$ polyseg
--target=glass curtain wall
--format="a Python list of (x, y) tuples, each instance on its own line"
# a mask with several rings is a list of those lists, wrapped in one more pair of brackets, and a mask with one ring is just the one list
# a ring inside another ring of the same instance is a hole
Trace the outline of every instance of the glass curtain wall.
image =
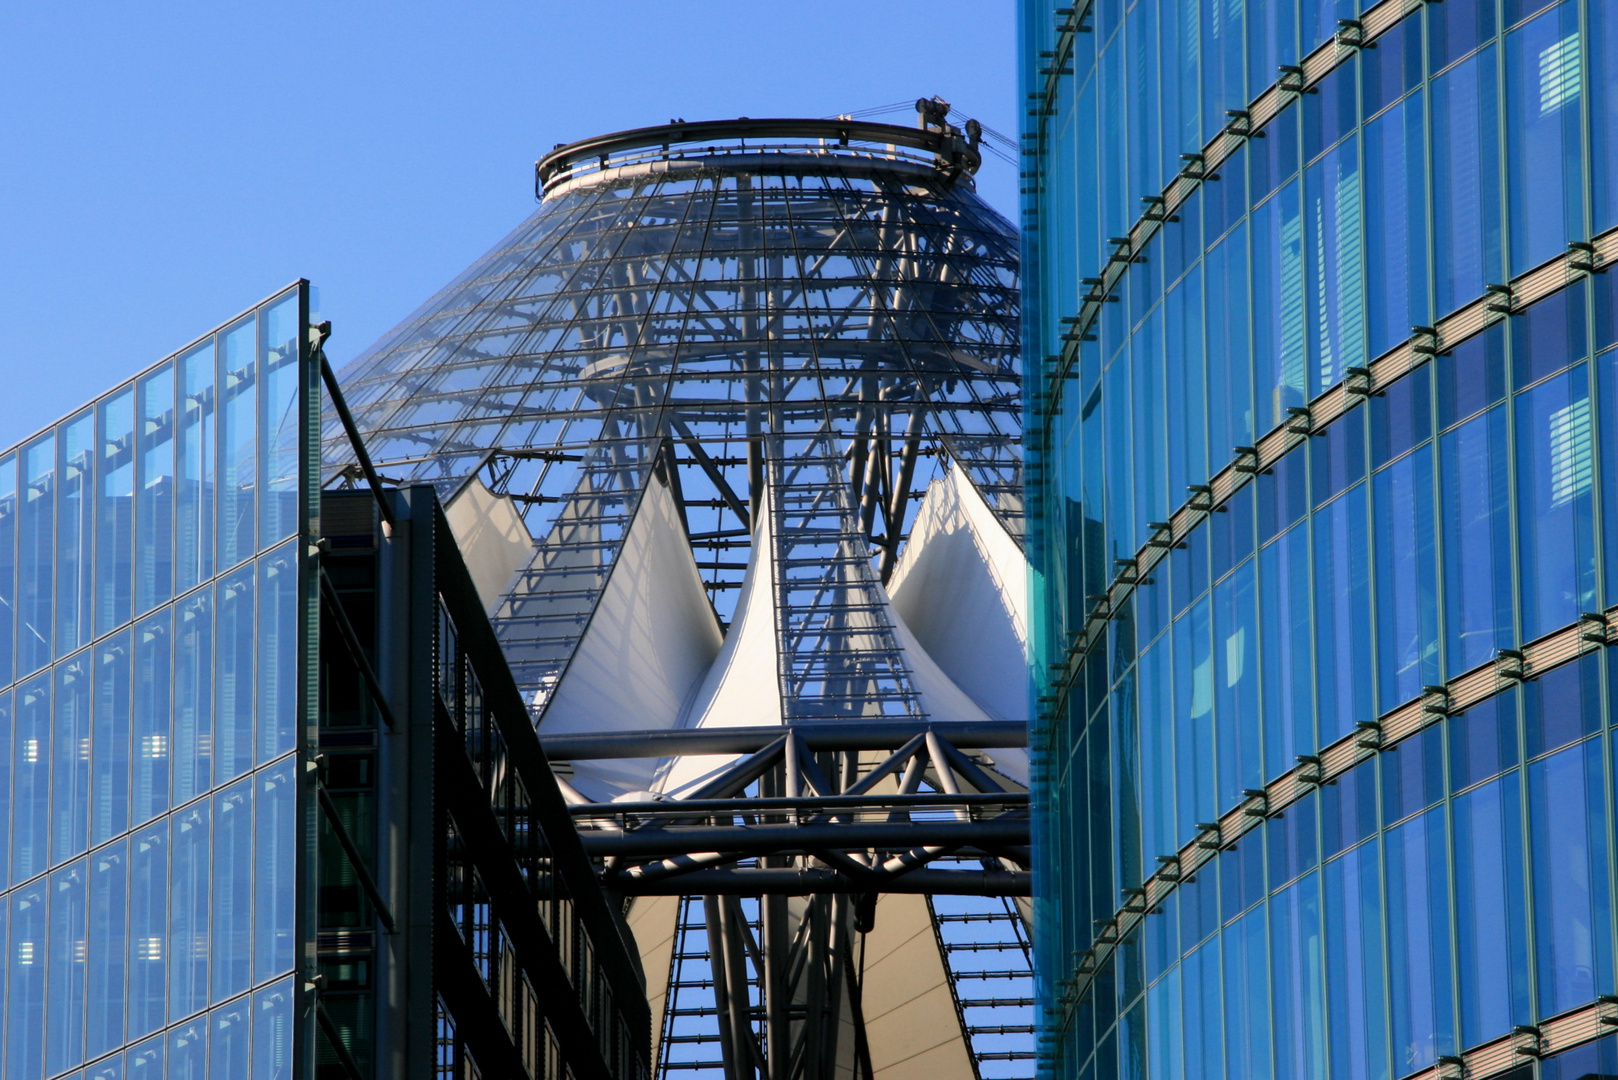
[(0, 1074), (11, 1080), (55, 1078), (289, 1077), (293, 1075), (300, 811), (296, 750), (308, 704), (300, 674), (309, 618), (301, 540), (311, 514), (318, 408), (307, 343), (307, 287), (300, 282), (13, 449), (0, 453), (0, 905), (0, 941), (5, 942), (0, 1003)]
[[(1035, 731), (1042, 1068), (1051, 1076), (1402, 1078), (1612, 994), (1613, 692), (1603, 651), (1565, 661), (1384, 749), (1273, 816), (1165, 891), (1178, 855), (1268, 785), (1459, 679), (1618, 605), (1618, 286), (1590, 262), (1617, 222), (1618, 13), (1593, 0), (1354, 4), (1321, 0), (1106, 0), (1072, 6), (1027, 1), (1020, 8), (1022, 78), (1028, 101), (1024, 337), (1030, 368), (1059, 375), (1028, 387), (1029, 548), (1034, 564), (1034, 669), (1042, 704)], [(1212, 480), (1286, 425), (1309, 433), (1171, 542), (1163, 525), (1184, 508), (1213, 507)], [(1081, 656), (1068, 651), (1127, 560), (1170, 544)], [(1370, 362), (1412, 342), (1412, 370), (1367, 394)], [(1143, 907), (1141, 888), (1152, 886), (1151, 912), (1115, 949), (1095, 927)], [(1435, 350), (1432, 326), (1469, 305), (1478, 319)], [(1240, 147), (1210, 170), (1200, 156), (1225, 131)], [(1546, 1059), (1540, 1076), (1584, 1074)], [(1613, 1052), (1604, 1042), (1576, 1050), (1594, 1061)], [(1535, 280), (1536, 303), (1511, 299)]]

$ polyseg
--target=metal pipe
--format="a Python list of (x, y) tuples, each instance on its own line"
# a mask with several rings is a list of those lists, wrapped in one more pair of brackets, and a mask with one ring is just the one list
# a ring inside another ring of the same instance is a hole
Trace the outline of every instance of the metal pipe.
[[(357, 461), (378, 505), (384, 524), (385, 535), (390, 538), (395, 519), (385, 495), (384, 490), (355, 424), (334, 373), (323, 351), (324, 335), (315, 349), (320, 358), (322, 378), (327, 388), (328, 394), (354, 451)], [(328, 335), (330, 324), (323, 324)]]

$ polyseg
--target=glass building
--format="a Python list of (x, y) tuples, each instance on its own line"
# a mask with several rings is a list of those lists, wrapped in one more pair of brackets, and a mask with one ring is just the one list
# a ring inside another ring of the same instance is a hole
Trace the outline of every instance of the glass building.
[(1082, 0), (1022, 3), (1027, 488), (1036, 720), (1033, 736), (1041, 1067), (1047, 1075), (1097, 1078), (1575, 1077), (1614, 1072), (1614, 797), (1618, 672), (1607, 652), (1618, 605), (1618, 283), (1604, 271), (1618, 250), (1618, 10), (1600, 1)]

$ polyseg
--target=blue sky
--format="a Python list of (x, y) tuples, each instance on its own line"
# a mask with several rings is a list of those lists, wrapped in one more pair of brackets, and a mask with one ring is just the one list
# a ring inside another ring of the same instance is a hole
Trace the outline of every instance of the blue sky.
[[(533, 211), (532, 162), (555, 143), (646, 124), (737, 116), (830, 115), (938, 94), (990, 127), (1015, 136), (1014, 11), (1008, 0), (865, 0), (565, 3), (257, 2), (86, 3), (0, 5), (0, 447), (8, 446), (298, 276), (316, 283), (335, 334), (327, 350), (338, 363), (358, 353)], [(991, 160), (979, 188), (1003, 214), (1014, 218), (1015, 170)], [(874, 118), (913, 124), (913, 113)]]

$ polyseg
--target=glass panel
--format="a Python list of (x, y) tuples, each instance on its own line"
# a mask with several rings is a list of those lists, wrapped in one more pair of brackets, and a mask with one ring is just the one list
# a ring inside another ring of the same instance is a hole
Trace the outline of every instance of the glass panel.
[(1588, 350), (1586, 331), (1587, 291), (1582, 283), (1575, 283), (1535, 303), (1510, 320), (1514, 380), (1518, 387), (1526, 386), (1585, 357)]
[(173, 369), (168, 365), (139, 381), (138, 480), (136, 514), (136, 546), (135, 597), (137, 612), (143, 612), (173, 596), (174, 566), (174, 488), (175, 454), (174, 440), (175, 386)]
[(1493, 659), (1497, 650), (1514, 644), (1507, 418), (1504, 407), (1498, 407), (1443, 435), (1440, 441), (1442, 519), (1443, 523), (1446, 625), (1446, 671), (1450, 678)]
[(217, 639), (216, 644), (216, 700), (213, 753), (215, 783), (223, 783), (247, 771), (253, 764), (254, 660), (254, 566), (247, 565), (231, 574), (216, 586)]
[(293, 1073), (293, 981), (288, 979), (256, 993), (253, 999), (253, 1080), (291, 1080)]
[(172, 611), (166, 608), (134, 629), (134, 672), (133, 719), (134, 755), (132, 785), (134, 822), (144, 822), (165, 812), (169, 806), (171, 747), (170, 731)]
[(1287, 408), (1303, 405), (1307, 396), (1305, 291), (1299, 185), (1294, 182), (1254, 212), (1251, 219), (1253, 290), (1255, 314), (1254, 347), (1259, 430), (1267, 430), (1285, 418)]
[(173, 752), (173, 799), (176, 804), (184, 803), (211, 787), (212, 721), (212, 655), (213, 621), (210, 591), (204, 590), (181, 602), (178, 608), (174, 667)]
[(130, 842), (130, 886), (128, 1024), (128, 1037), (137, 1038), (157, 1029), (164, 1023), (166, 972), (169, 954), (168, 911), (169, 885), (168, 845), (168, 823), (166, 819), (137, 832)]
[(1260, 553), (1264, 667), (1264, 717), (1266, 745), (1266, 776), (1291, 768), (1298, 754), (1312, 754), (1318, 747), (1314, 729), (1309, 611), (1310, 595), (1309, 560), (1309, 536), (1307, 526), (1298, 526)]
[(210, 886), (209, 849), (209, 823), (206, 804), (199, 804), (180, 811), (172, 819), (173, 852), (171, 878), (173, 891), (170, 912), (169, 1017), (171, 1023), (204, 1007), (208, 1001)]
[(1377, 777), (1375, 768), (1364, 764), (1349, 770), (1320, 790), (1320, 809), (1323, 858), (1330, 858), (1372, 835), (1378, 829), (1377, 796)]
[(291, 969), (295, 958), (294, 940), (296, 899), (296, 847), (298, 831), (296, 812), (296, 761), (289, 759), (255, 774), (254, 781), (257, 786), (255, 837), (253, 860), (255, 911), (253, 982), (261, 982)]
[(12, 862), (12, 881), (22, 881), (46, 870), (49, 832), (49, 784), (51, 720), (50, 675), (42, 675), (16, 692), (16, 737), (13, 745)]
[(1369, 405), (1371, 436), (1371, 468), (1378, 469), (1428, 439), (1431, 434), (1431, 365), (1424, 365), (1391, 385), (1382, 393), (1371, 398)]
[(164, 1076), (164, 1044), (162, 1036), (157, 1036), (126, 1054), (128, 1080), (161, 1080)]
[(10, 691), (0, 692), (0, 809), (0, 846), (0, 888), (10, 882), (11, 861), (10, 857), (11, 833), (7, 826), (12, 804), (12, 773), (10, 765), (13, 759), (13, 696)]
[(213, 892), (212, 1000), (219, 1001), (247, 989), (250, 979), (253, 921), (253, 826), (251, 806), (252, 780), (244, 780), (215, 796), (213, 800), (213, 863), (211, 880)]
[(124, 1054), (120, 1053), (112, 1056), (89, 1067), (85, 1073), (85, 1080), (124, 1080)]
[(43, 878), (12, 893), (10, 899), (10, 947), (8, 956), (6, 1076), (11, 1077), (37, 1077), (43, 1072), (43, 1031), (45, 1007), (47, 918), (46, 903), (46, 882)]
[(178, 427), (177, 524), (177, 591), (184, 592), (212, 576), (214, 571), (214, 516), (216, 491), (215, 466), (217, 435), (215, 413), (215, 347), (212, 339), (178, 359), (180, 398)]
[(52, 593), (56, 482), (54, 438), (47, 434), (25, 448), (21, 455), (23, 493), (19, 518), (17, 664), (18, 674), (31, 673), (51, 660)]
[[(1482, 295), (1486, 284), (1498, 282), (1502, 277), (1496, 115), (1496, 67), (1494, 49), (1490, 46), (1432, 82), (1432, 157), (1434, 204), (1433, 233), (1435, 240), (1436, 312), (1442, 316)], [(1469, 9), (1474, 5), (1451, 5)]]
[(1505, 397), (1505, 324), (1497, 323), (1486, 331), (1470, 338), (1436, 360), (1439, 428), (1443, 429), (1478, 412)]
[(1308, 443), (1311, 483), (1310, 497), (1317, 507), (1365, 477), (1367, 452), (1365, 416), (1362, 410), (1355, 410), (1332, 424)]
[(94, 505), (92, 479), (94, 454), (92, 413), (86, 412), (61, 425), (58, 431), (58, 463), (59, 491), (57, 532), (56, 601), (56, 655), (69, 653), (90, 639), (92, 631), (93, 518)]
[(1326, 864), (1323, 869), (1328, 985), (1333, 1076), (1369, 1079), (1388, 1077), (1381, 899), (1377, 843), (1375, 839)]
[(1171, 632), (1174, 648), (1174, 700), (1176, 735), (1177, 787), (1180, 796), (1178, 838), (1183, 841), (1196, 833), (1196, 822), (1217, 820), (1218, 811), (1215, 781), (1215, 737), (1213, 707), (1214, 678), (1209, 603), (1206, 596), (1175, 624)]
[(51, 861), (53, 865), (86, 851), (88, 844), (91, 738), (91, 654), (86, 652), (59, 665), (56, 670), (55, 728), (52, 734)]
[(83, 861), (51, 874), (49, 889), (48, 997), (46, 1016), (45, 1063), (47, 1075), (54, 1075), (84, 1060), (86, 988), (87, 906), (87, 867)]
[(1226, 930), (1222, 938), (1224, 954), (1225, 1042), (1227, 1058), (1227, 1075), (1264, 1080), (1272, 1075), (1270, 1055), (1270, 1014), (1268, 998), (1267, 954), (1265, 910), (1259, 909), (1251, 912)]
[(1516, 423), (1519, 548), (1523, 640), (1530, 640), (1577, 620), (1579, 613), (1594, 607), (1594, 574), (1592, 485), (1594, 472), (1590, 420), (1590, 404), (1586, 368), (1582, 365), (1517, 396)]
[(1613, 991), (1613, 956), (1605, 788), (1600, 741), (1591, 740), (1528, 766), (1538, 1010), (1541, 1015), (1555, 1015), (1586, 1004), (1599, 995)]
[(1494, 3), (1473, 1), (1430, 12), (1428, 17), (1430, 70), (1436, 71), (1471, 51), (1496, 34)]
[(1413, 736), (1387, 746), (1381, 756), (1381, 772), (1383, 820), (1388, 823), (1398, 821), (1439, 801), (1444, 795), (1444, 733), (1441, 727), (1434, 725)]
[(1517, 695), (1511, 690), (1485, 700), (1450, 718), (1446, 725), (1449, 730), (1451, 786), (1453, 790), (1461, 790), (1516, 766), (1518, 757)]
[(96, 480), (98, 499), (96, 514), (96, 633), (104, 633), (127, 622), (132, 617), (134, 488), (135, 482), (134, 389), (127, 388), (102, 402), (97, 409), (99, 455)]
[(199, 1017), (169, 1031), (167, 1080), (207, 1080), (207, 1018)]
[(221, 402), (219, 417), (219, 566), (230, 567), (253, 553), (256, 537), (253, 495), (256, 485), (256, 444), (257, 384), (255, 371), (256, 335), (254, 318), (249, 317), (221, 334), (218, 384)]
[(1462, 1045), (1471, 1046), (1509, 1032), (1514, 1025), (1529, 1022), (1528, 971), (1520, 809), (1520, 773), (1513, 772), (1453, 800), (1455, 883)]
[(1433, 456), (1429, 444), (1395, 462), (1373, 477), (1376, 543), (1379, 710), (1386, 711), (1422, 694), (1422, 687), (1439, 682), (1438, 601), (1433, 494)]
[(298, 531), (301, 422), (297, 392), (299, 380), (298, 293), (294, 292), (263, 312), (260, 322), (264, 335), (263, 352), (263, 415), (261, 421), (263, 476), (259, 547), (267, 547)]
[(94, 846), (126, 831), (129, 823), (131, 708), (131, 670), (132, 652), (129, 632), (124, 632), (101, 642), (94, 652), (94, 720), (90, 788), (90, 844)]
[(1450, 956), (1450, 919), (1446, 883), (1448, 879), (1444, 811), (1437, 808), (1388, 832), (1386, 842), (1389, 918), (1390, 979), (1394, 1076), (1404, 1076), (1433, 1065), (1439, 1056), (1456, 1053)]
[(258, 628), (258, 762), (267, 761), (294, 748), (299, 715), (297, 669), (300, 616), (300, 599), (298, 589), (298, 545), (294, 540), (259, 559)]
[(1572, 663), (1561, 665), (1526, 683), (1522, 686), (1525, 749), (1529, 759), (1566, 745), (1599, 730), (1602, 723), (1601, 690), (1601, 658), (1599, 654), (1590, 654)]
[(122, 1044), (124, 1040), (125, 979), (128, 968), (126, 931), (128, 870), (126, 844), (120, 841), (97, 852), (90, 859), (88, 916), (87, 979), (89, 992), (86, 1057), (94, 1058)]
[(1257, 664), (1257, 629), (1255, 605), (1255, 565), (1251, 560), (1217, 586), (1214, 595), (1215, 704), (1219, 736), (1219, 806), (1231, 807), (1242, 799), (1242, 791), (1263, 786), (1261, 731), (1259, 721), (1259, 684)]
[(1505, 158), (1509, 174), (1512, 277), (1564, 252), (1568, 241), (1585, 239), (1582, 206), (1583, 163), (1581, 128), (1582, 49), (1578, 25), (1578, 3), (1569, 0), (1505, 36), (1507, 151)]
[[(1309, 228), (1311, 321), (1310, 350), (1313, 367), (1312, 397), (1344, 378), (1345, 368), (1365, 363), (1364, 308), (1365, 263), (1362, 240), (1363, 210), (1358, 140), (1348, 140), (1306, 171), (1304, 216)], [(1352, 95), (1343, 97), (1352, 113)], [(1342, 73), (1352, 80), (1352, 69)]]
[(1312, 873), (1270, 900), (1272, 999), (1276, 1023), (1275, 1044), (1277, 1075), (1305, 1080), (1321, 1080), (1325, 1075), (1325, 1008), (1321, 954), (1319, 876)]
[(251, 1017), (251, 999), (244, 997), (236, 1001), (216, 1009), (208, 1016), (211, 1030), (209, 1059), (211, 1077), (246, 1078), (252, 1074)]
[(1370, 627), (1369, 562), (1364, 484), (1359, 485), (1314, 514), (1314, 581), (1317, 678), (1320, 740), (1325, 745), (1353, 730), (1355, 722), (1372, 719)]
[(16, 567), (17, 560), (16, 547), (18, 519), (17, 476), (17, 460), (15, 456), (2, 456), (0, 460), (0, 686), (12, 682), (17, 610)]
[(1594, 203), (1593, 233), (1601, 233), (1618, 224), (1618, 10), (1605, 3), (1587, 4), (1591, 99), (1592, 164)]

